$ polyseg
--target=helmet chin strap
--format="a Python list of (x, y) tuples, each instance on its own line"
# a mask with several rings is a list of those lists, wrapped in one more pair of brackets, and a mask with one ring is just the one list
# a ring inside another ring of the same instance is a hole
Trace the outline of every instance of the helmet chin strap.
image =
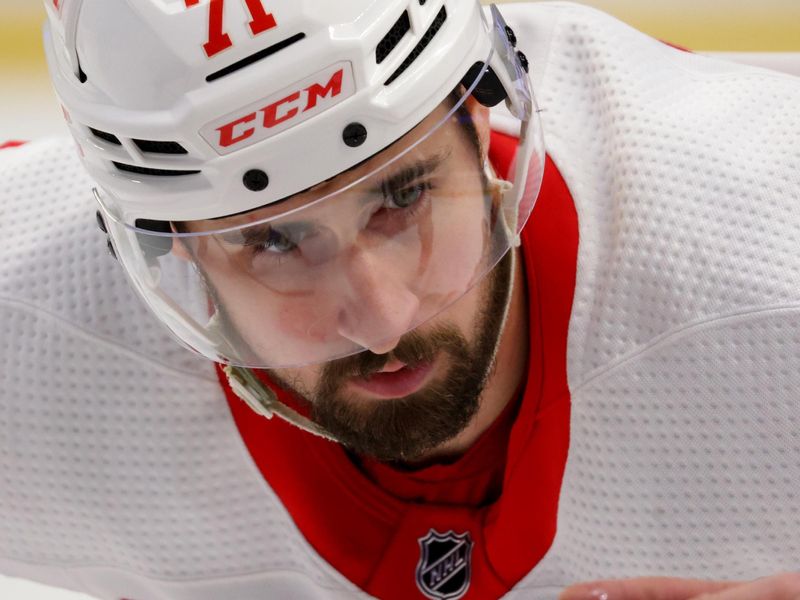
[[(270, 419), (276, 415), (291, 424), (307, 432), (330, 441), (339, 443), (338, 439), (325, 429), (280, 401), (275, 393), (262, 383), (250, 368), (226, 365), (222, 368), (226, 375), (232, 391), (256, 413)], [(515, 278), (516, 262), (516, 255), (514, 248), (510, 248), (510, 264), (506, 283), (507, 293), (500, 324), (491, 357), (483, 377), (484, 385), (492, 371), (510, 310)]]
[(326, 430), (311, 420), (301, 415), (296, 411), (283, 403), (277, 398), (276, 394), (261, 382), (249, 368), (226, 365), (223, 369), (233, 392), (255, 412), (269, 419), (277, 415), (287, 422), (307, 432), (331, 441), (338, 442), (339, 440)]

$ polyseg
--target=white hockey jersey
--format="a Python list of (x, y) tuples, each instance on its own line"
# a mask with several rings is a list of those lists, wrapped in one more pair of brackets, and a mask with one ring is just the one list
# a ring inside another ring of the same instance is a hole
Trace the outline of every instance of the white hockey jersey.
[[(550, 600), (566, 585), (588, 579), (644, 575), (746, 579), (800, 568), (800, 193), (800, 80), (787, 75), (716, 61), (675, 50), (593, 10), (575, 4), (511, 4), (502, 9), (530, 60), (550, 154), (568, 186), (577, 210), (580, 240), (567, 358), (571, 411), (569, 448), (558, 508), (558, 530), (546, 556), (506, 596), (511, 599)], [(93, 224), (92, 184), (82, 173), (71, 142), (52, 139), (0, 153), (0, 571), (114, 600), (326, 599), (368, 597), (319, 555), (256, 467), (233, 420), (212, 365), (179, 347), (137, 300)]]

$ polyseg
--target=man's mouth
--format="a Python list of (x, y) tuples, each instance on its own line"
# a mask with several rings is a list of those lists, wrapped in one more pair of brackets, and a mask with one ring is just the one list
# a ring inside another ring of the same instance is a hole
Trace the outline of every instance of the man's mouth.
[(408, 365), (400, 361), (392, 360), (384, 366), (381, 370), (366, 377), (352, 377), (347, 382), (361, 392), (365, 392), (372, 396), (383, 398), (398, 398), (410, 395), (423, 387), (427, 382), (433, 370), (434, 361), (412, 365)]

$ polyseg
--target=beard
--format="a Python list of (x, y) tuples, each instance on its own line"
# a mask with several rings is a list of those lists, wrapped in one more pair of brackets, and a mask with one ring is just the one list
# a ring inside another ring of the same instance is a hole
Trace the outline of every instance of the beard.
[[(379, 355), (368, 351), (326, 363), (314, 391), (304, 390), (285, 382), (280, 384), (310, 403), (312, 418), (352, 452), (386, 462), (414, 462), (435, 448), (457, 436), (472, 421), (480, 406), (480, 398), (494, 366), (494, 359), (510, 293), (509, 278), (513, 277), (511, 251), (507, 253), (490, 274), (488, 283), (473, 330), (471, 343), (453, 324), (436, 325), (424, 333), (413, 331), (405, 335), (390, 353)], [(415, 393), (399, 398), (365, 401), (343, 391), (350, 377), (367, 377), (381, 370), (391, 359), (399, 360), (411, 369), (431, 362), (441, 354), (447, 367), (445, 374)]]

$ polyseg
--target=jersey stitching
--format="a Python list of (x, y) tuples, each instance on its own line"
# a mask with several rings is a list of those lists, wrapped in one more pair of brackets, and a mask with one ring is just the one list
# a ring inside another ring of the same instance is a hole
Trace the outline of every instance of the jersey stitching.
[(678, 339), (689, 335), (694, 331), (707, 328), (725, 321), (742, 322), (753, 316), (762, 316), (776, 313), (800, 311), (800, 304), (791, 304), (787, 305), (777, 305), (766, 307), (757, 310), (746, 309), (695, 321), (667, 331), (654, 338), (650, 342), (628, 354), (622, 356), (607, 364), (590, 371), (582, 382), (576, 385), (572, 391), (573, 394), (577, 393), (595, 380), (614, 371), (620, 367), (641, 357), (645, 354), (659, 349), (672, 343)]

